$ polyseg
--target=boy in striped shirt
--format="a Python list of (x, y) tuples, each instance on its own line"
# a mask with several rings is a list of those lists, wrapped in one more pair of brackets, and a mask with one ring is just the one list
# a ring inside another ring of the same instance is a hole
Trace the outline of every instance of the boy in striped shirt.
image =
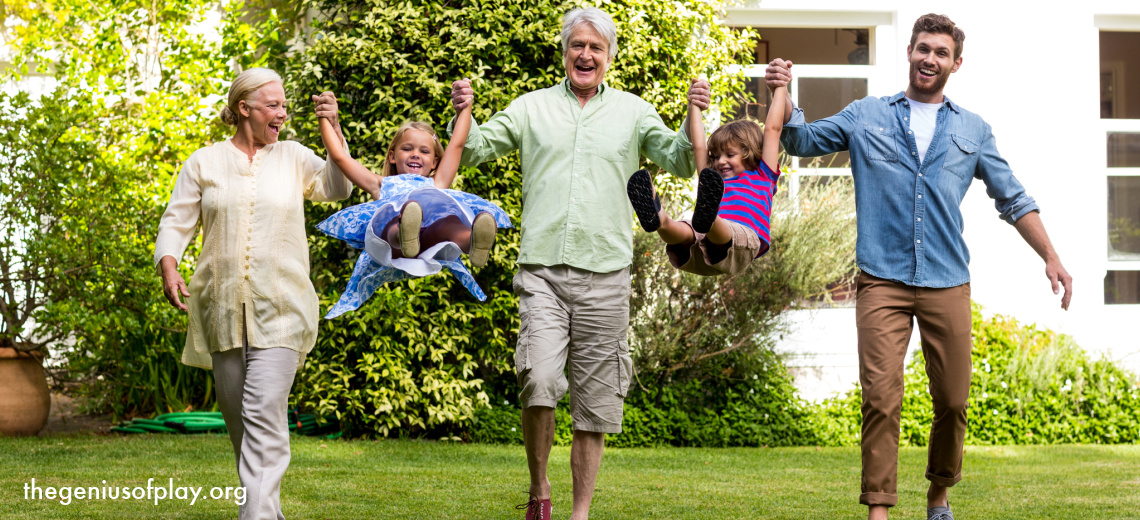
[[(752, 260), (764, 254), (770, 247), (770, 213), (779, 175), (778, 156), (787, 92), (787, 87), (777, 87), (763, 129), (751, 120), (738, 120), (725, 124), (713, 132), (706, 146), (694, 137), (694, 154), (700, 171), (696, 205), (691, 220), (674, 220), (662, 209), (648, 172), (640, 169), (627, 182), (627, 192), (642, 227), (647, 231), (656, 231), (666, 244), (666, 251), (673, 266), (681, 270), (704, 276), (739, 273), (746, 269)], [(689, 105), (690, 136), (704, 136), (704, 129), (700, 109)]]

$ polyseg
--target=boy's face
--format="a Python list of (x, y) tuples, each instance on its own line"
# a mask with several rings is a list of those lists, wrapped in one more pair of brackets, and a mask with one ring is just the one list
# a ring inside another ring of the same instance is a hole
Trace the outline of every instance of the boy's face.
[(728, 178), (738, 176), (746, 171), (746, 166), (743, 162), (743, 156), (739, 147), (732, 143), (726, 143), (721, 149), (712, 154), (712, 164), (714, 169), (724, 178)]
[(954, 58), (955, 44), (951, 35), (920, 32), (916, 38), (914, 45), (907, 48), (908, 60), (910, 64), (908, 96), (922, 102), (941, 102), (942, 92), (950, 75), (958, 70), (962, 62), (962, 57)]

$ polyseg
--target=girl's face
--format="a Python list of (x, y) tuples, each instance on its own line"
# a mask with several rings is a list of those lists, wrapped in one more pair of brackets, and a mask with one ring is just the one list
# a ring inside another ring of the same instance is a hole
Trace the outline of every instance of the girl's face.
[(712, 157), (712, 167), (724, 178), (734, 177), (744, 173), (747, 169), (743, 161), (743, 156), (741, 153), (740, 147), (733, 143), (726, 143), (719, 152)]
[(405, 131), (397, 145), (389, 155), (388, 160), (393, 166), (397, 174), (413, 173), (427, 177), (435, 168), (439, 159), (435, 154), (434, 139), (432, 135), (414, 128), (410, 128)]

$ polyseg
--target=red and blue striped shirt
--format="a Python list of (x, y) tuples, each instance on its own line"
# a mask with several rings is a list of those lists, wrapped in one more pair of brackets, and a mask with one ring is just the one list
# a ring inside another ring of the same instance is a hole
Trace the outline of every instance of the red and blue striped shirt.
[(769, 229), (772, 201), (776, 192), (779, 173), (775, 172), (761, 161), (758, 169), (746, 171), (737, 176), (724, 179), (724, 192), (718, 213), (719, 217), (747, 226), (755, 231), (764, 244), (760, 254), (767, 251), (771, 242)]

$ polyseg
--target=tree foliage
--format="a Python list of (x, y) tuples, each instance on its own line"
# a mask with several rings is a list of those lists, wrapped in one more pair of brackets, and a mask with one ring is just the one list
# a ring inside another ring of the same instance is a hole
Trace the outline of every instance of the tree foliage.
[[(137, 1), (46, 0), (5, 2), (9, 15), (19, 19), (6, 37), (15, 53), (6, 79), (19, 80), (37, 72), (50, 75), (56, 87), (37, 100), (22, 94), (0, 102), (4, 141), (4, 257), (25, 286), (6, 292), (7, 308), (20, 308), (21, 315), (4, 314), (4, 337), (55, 344), (55, 382), (74, 385), (92, 399), (89, 405), (119, 414), (212, 405), (210, 373), (178, 364), (187, 320), (166, 303), (151, 259), (157, 226), (179, 168), (193, 150), (225, 137), (225, 129), (216, 121), (217, 103), (232, 74), (219, 36), (209, 30), (208, 18), (220, 19), (216, 3), (198, 0)], [(189, 276), (198, 246), (192, 245), (181, 271)], [(27, 319), (35, 320), (34, 333), (27, 328)], [(240, 43), (232, 33), (229, 43)]]
[[(450, 82), (469, 76), (477, 95), (473, 118), (482, 122), (521, 94), (556, 84), (564, 77), (560, 49), (560, 18), (572, 5), (563, 1), (539, 0), (476, 1), (460, 3), (433, 1), (381, 2), (312, 0), (304, 4), (319, 12), (308, 47), (287, 61), (288, 86), (296, 100), (327, 89), (338, 93), (343, 123), (354, 155), (371, 168), (379, 168), (394, 130), (407, 119), (423, 120), (441, 131), (452, 116), (449, 100)], [(477, 409), (490, 403), (489, 395), (506, 396), (514, 394), (511, 362), (518, 329), (517, 302), (510, 287), (519, 246), (516, 231), (501, 232), (490, 264), (473, 272), (490, 298), (484, 303), (475, 302), (451, 277), (441, 276), (387, 285), (357, 312), (322, 324), (317, 345), (294, 391), (299, 404), (339, 417), (360, 432), (445, 433), (469, 423)], [(730, 31), (716, 23), (716, 3), (631, 0), (603, 4), (617, 24), (620, 50), (607, 76), (608, 85), (638, 94), (657, 107), (668, 126), (681, 124), (689, 78), (707, 74), (719, 96), (730, 97), (740, 86), (722, 71), (746, 57), (752, 34)], [(495, 202), (518, 219), (521, 181), (517, 153), (496, 162), (462, 170), (456, 186)], [(325, 307), (335, 301), (352, 271), (353, 252), (337, 241), (311, 233), (313, 276)], [(312, 116), (300, 116), (293, 124), (302, 143), (320, 143)], [(311, 226), (342, 206), (314, 205), (308, 208)], [(359, 194), (345, 205), (364, 202), (366, 195)]]

